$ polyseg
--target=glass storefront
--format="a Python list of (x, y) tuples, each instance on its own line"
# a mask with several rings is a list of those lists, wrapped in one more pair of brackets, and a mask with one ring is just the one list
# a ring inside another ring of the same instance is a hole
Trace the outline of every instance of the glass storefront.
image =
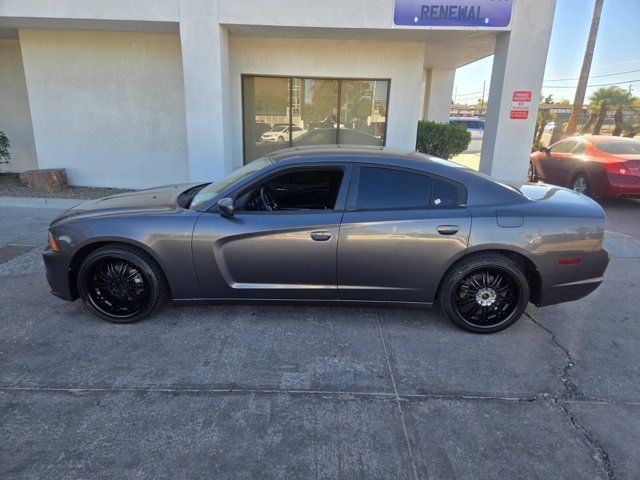
[(242, 76), (243, 100), (244, 146), (244, 163), (249, 162), (273, 151), (291, 146), (330, 144), (384, 145), (386, 140), (386, 118), (388, 103), (389, 80), (367, 80)]

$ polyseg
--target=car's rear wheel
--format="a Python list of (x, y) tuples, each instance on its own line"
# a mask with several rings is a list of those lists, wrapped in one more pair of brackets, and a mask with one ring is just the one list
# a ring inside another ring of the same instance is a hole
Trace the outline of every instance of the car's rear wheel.
[(588, 196), (590, 195), (590, 183), (588, 177), (585, 173), (578, 173), (574, 178), (572, 182), (571, 187), (575, 192), (581, 193)]
[(153, 259), (140, 250), (124, 245), (106, 245), (90, 253), (83, 261), (78, 272), (77, 283), (79, 294), (88, 309), (102, 319), (116, 323), (131, 323), (139, 321), (156, 311), (165, 301), (168, 291), (162, 271)]
[(442, 309), (450, 320), (457, 326), (465, 330), (476, 333), (493, 333), (505, 329), (517, 321), (525, 311), (529, 296), (529, 287), (525, 276), (518, 266), (511, 260), (501, 255), (493, 254), (480, 254), (462, 260), (448, 271), (442, 283), (439, 297)]

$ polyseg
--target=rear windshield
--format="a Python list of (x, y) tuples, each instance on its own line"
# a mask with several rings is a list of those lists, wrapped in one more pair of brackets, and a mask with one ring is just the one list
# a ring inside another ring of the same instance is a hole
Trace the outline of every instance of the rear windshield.
[(611, 154), (624, 155), (631, 155), (640, 154), (640, 142), (632, 140), (627, 141), (622, 140), (618, 141), (601, 141), (595, 142), (595, 147), (599, 150), (603, 152)]

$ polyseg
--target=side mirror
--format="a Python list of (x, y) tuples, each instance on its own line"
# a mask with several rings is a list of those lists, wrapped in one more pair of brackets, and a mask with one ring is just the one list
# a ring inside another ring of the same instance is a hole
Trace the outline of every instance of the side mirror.
[(227, 217), (233, 217), (235, 212), (234, 203), (233, 199), (228, 197), (220, 199), (217, 203), (221, 215)]

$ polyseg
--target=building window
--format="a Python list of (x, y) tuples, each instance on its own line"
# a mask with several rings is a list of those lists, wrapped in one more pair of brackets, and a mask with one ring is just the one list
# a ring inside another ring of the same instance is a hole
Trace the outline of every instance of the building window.
[(328, 144), (385, 145), (386, 138), (389, 80), (369, 79), (343, 79), (242, 76), (243, 107), (244, 164), (281, 148), (293, 146)]

